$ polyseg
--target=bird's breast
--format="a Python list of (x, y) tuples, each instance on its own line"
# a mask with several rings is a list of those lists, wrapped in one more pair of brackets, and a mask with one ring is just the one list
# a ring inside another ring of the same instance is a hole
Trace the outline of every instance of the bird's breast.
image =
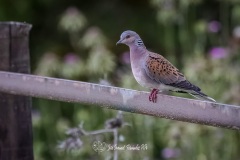
[(134, 76), (134, 77), (139, 84), (144, 87), (151, 88), (156, 88), (158, 84), (156, 82), (149, 78), (144, 69), (142, 65), (144, 63), (138, 62), (139, 63), (134, 62), (132, 63), (131, 64), (132, 72)]
[(145, 70), (142, 64), (145, 64), (140, 61), (138, 62), (136, 61), (131, 63), (132, 72), (134, 76), (134, 77), (139, 84), (144, 87), (150, 88), (154, 88), (158, 89), (162, 91), (167, 90), (174, 90), (174, 88), (170, 86), (166, 85), (162, 83), (160, 83), (152, 79), (147, 75)]
[(150, 78), (146, 73), (145, 69), (144, 68), (146, 61), (147, 56), (148, 58), (148, 54), (147, 54), (145, 49), (141, 48), (137, 48), (136, 46), (134, 47), (130, 47), (130, 54), (131, 64), (132, 72), (136, 80), (141, 86), (149, 88), (158, 88), (156, 87), (160, 84)]

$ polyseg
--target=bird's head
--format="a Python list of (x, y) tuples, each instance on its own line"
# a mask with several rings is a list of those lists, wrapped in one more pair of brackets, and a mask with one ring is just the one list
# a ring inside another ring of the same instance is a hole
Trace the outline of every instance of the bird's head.
[(128, 31), (125, 31), (121, 34), (120, 39), (116, 44), (116, 45), (119, 44), (125, 44), (129, 46), (134, 45), (134, 44), (138, 46), (144, 45), (143, 44), (143, 43), (140, 37), (136, 32), (130, 30), (126, 30)]

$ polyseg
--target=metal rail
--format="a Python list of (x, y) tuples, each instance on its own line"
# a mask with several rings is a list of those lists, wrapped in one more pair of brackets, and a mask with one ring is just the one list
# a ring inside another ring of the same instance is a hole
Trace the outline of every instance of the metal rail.
[(209, 102), (197, 100), (182, 98), (159, 94), (157, 103), (153, 103), (148, 101), (149, 92), (138, 91), (115, 87), (106, 86), (95, 84), (77, 81), (68, 80), (39, 76), (7, 72), (0, 71), (0, 92), (8, 93), (12, 94), (30, 96), (39, 98), (43, 98), (68, 102), (75, 102), (93, 104), (106, 108), (119, 110), (147, 115), (188, 122), (232, 129), (240, 130), (240, 108), (239, 106)]

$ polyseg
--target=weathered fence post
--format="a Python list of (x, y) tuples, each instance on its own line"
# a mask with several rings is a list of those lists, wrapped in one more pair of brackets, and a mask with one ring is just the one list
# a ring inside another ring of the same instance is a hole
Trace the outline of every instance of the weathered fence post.
[[(32, 132), (31, 109), (31, 97), (19, 96), (2, 93), (0, 93), (0, 160), (33, 160), (33, 151)], [(29, 32), (31, 28), (31, 25), (25, 23), (11, 22), (0, 22), (0, 71), (8, 71), (22, 73), (30, 73), (29, 56), (29, 49), (28, 45), (29, 41)]]

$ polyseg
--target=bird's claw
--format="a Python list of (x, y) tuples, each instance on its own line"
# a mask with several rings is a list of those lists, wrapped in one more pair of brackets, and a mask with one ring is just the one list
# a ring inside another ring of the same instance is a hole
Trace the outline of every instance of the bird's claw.
[(153, 101), (151, 102), (156, 103), (157, 99), (157, 95), (159, 90), (157, 89), (153, 89), (150, 94), (149, 99), (149, 101)]

